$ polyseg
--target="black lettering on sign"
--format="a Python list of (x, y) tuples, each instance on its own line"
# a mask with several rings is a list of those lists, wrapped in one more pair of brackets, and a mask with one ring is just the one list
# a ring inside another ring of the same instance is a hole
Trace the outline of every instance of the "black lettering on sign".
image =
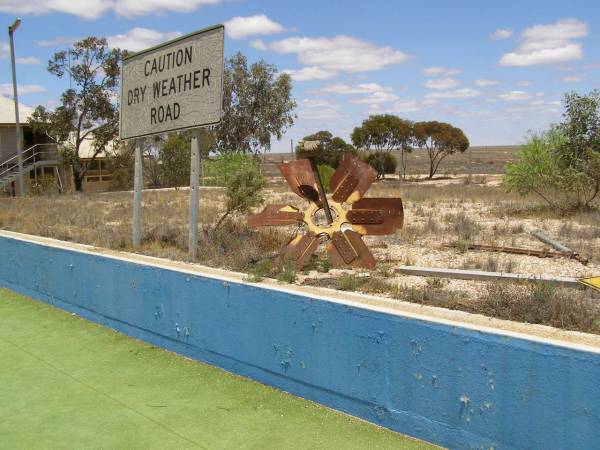
[(210, 74), (210, 70), (209, 68), (205, 68), (204, 70), (203, 68), (203, 79), (202, 84), (203, 88), (205, 85), (205, 81), (207, 86), (210, 86), (210, 82), (209, 80)]
[(193, 47), (190, 45), (184, 49), (180, 49), (163, 54), (144, 62), (144, 74), (146, 77), (176, 68), (191, 63), (193, 54)]
[(144, 86), (141, 88), (136, 87), (132, 90), (128, 90), (127, 97), (127, 102), (128, 106), (135, 104), (143, 103), (144, 101), (146, 86)]
[(152, 107), (150, 110), (150, 121), (151, 125), (155, 125), (165, 123), (165, 122), (177, 120), (180, 116), (180, 107), (179, 103), (175, 102), (176, 103), (165, 105), (167, 106)]
[(201, 71), (199, 70), (197, 70), (193, 72), (193, 85), (194, 89), (197, 89), (201, 87), (200, 81), (200, 77)]

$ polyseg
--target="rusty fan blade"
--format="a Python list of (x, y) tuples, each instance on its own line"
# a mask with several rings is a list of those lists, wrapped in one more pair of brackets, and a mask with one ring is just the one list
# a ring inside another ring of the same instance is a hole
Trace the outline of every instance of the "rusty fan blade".
[(303, 159), (278, 165), (279, 170), (286, 180), (291, 189), (299, 196), (320, 205), (320, 201), (318, 191), (317, 182), (309, 160)]
[(359, 158), (349, 153), (345, 157), (343, 161), (332, 176), (330, 182), (330, 189), (333, 193), (332, 197), (335, 202), (344, 202), (351, 204), (360, 199), (375, 180), (378, 173), (373, 168)]
[(248, 225), (253, 228), (260, 226), (268, 226), (291, 225), (301, 222), (303, 218), (303, 214), (295, 207), (287, 205), (267, 205), (263, 211), (257, 214), (250, 215), (247, 220)]
[(281, 258), (286, 261), (292, 262), (296, 267), (300, 268), (306, 265), (315, 251), (317, 250), (320, 241), (314, 233), (309, 233), (307, 234), (300, 234), (296, 236), (282, 249)]
[(351, 211), (348, 211), (347, 216), (348, 220), (352, 223), (354, 230), (361, 234), (376, 235), (384, 235), (391, 234), (397, 229), (402, 228), (404, 219), (402, 200), (399, 198), (364, 198), (354, 203)]
[(338, 267), (350, 265), (354, 267), (373, 268), (376, 266), (376, 261), (359, 234), (353, 231), (349, 230), (343, 232), (339, 231), (333, 233), (332, 238), (328, 243), (327, 250), (331, 261), (333, 265)]

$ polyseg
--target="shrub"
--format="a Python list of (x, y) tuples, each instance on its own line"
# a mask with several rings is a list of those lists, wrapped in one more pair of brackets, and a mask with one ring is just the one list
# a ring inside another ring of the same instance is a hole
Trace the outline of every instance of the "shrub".
[(567, 94), (563, 102), (565, 106), (564, 121), (545, 132), (531, 135), (519, 155), (520, 160), (517, 164), (508, 164), (503, 184), (508, 191), (516, 191), (522, 195), (534, 193), (550, 205), (564, 213), (570, 210), (591, 206), (600, 192), (600, 91), (595, 90), (586, 96), (575, 94)]
[(334, 174), (335, 170), (333, 167), (326, 165), (318, 165), (318, 172), (324, 188), (327, 192), (329, 189), (330, 181), (333, 174)]
[(394, 174), (396, 170), (397, 166), (397, 161), (395, 157), (391, 153), (385, 152), (376, 152), (368, 155), (365, 159), (366, 162), (377, 171), (377, 175), (378, 179), (382, 178), (387, 174)]
[(189, 186), (190, 180), (190, 172), (191, 158), (190, 141), (186, 134), (171, 134), (162, 147), (159, 154), (161, 162), (160, 173), (160, 179), (162, 187), (170, 187)]
[(213, 230), (218, 228), (229, 215), (235, 212), (242, 214), (248, 213), (251, 208), (261, 205), (264, 200), (262, 191), (266, 185), (266, 181), (260, 170), (258, 162), (254, 157), (240, 154), (232, 154), (223, 156), (217, 160), (211, 162), (208, 166), (212, 171), (209, 180), (217, 185), (226, 186), (226, 209), (224, 213), (216, 223)]
[(310, 158), (314, 160), (319, 165), (327, 165), (335, 169), (340, 165), (346, 153), (358, 154), (356, 150), (352, 145), (345, 142), (342, 138), (333, 136), (332, 133), (326, 130), (323, 130), (316, 133), (304, 137), (302, 141), (319, 141), (318, 147), (313, 150), (306, 150), (299, 146), (296, 147), (296, 155), (297, 159)]
[(240, 173), (246, 170), (255, 171), (261, 177), (259, 166), (257, 159), (250, 155), (231, 153), (227, 153), (215, 159), (203, 161), (202, 173), (204, 186), (216, 186), (227, 187), (235, 174)]

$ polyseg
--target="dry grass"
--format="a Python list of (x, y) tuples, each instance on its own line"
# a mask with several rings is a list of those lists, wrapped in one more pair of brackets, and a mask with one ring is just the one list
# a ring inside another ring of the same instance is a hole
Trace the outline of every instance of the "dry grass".
[(553, 285), (538, 283), (518, 283), (495, 282), (485, 283), (481, 293), (474, 298), (463, 292), (447, 288), (448, 280), (436, 278), (427, 278), (425, 286), (417, 287), (391, 283), (384, 278), (374, 276), (366, 277), (356, 277), (345, 273), (341, 277), (310, 280), (304, 283), (310, 285), (371, 294), (384, 294), (390, 297), (409, 302), (452, 309), (456, 309), (502, 319), (506, 319), (529, 323), (548, 325), (564, 329), (600, 334), (600, 296), (588, 291), (559, 288)]
[[(7, 199), (0, 202), (0, 228), (96, 246), (128, 251), (134, 251), (131, 242), (132, 216), (132, 195), (127, 193), (82, 194), (47, 197), (35, 197), (20, 199)], [(209, 231), (218, 215), (222, 194), (217, 190), (204, 190), (201, 195), (202, 212), (200, 222), (198, 259), (201, 264), (246, 272), (252, 265), (266, 256), (275, 254), (290, 238), (291, 230), (267, 228), (256, 230), (249, 229), (241, 218), (235, 218), (214, 232)], [(144, 254), (178, 260), (187, 260), (188, 237), (187, 233), (188, 201), (188, 191), (144, 192), (142, 218), (143, 224), (142, 247), (134, 250)]]
[[(393, 268), (399, 264), (438, 267), (450, 267), (502, 272), (575, 276), (600, 273), (600, 211), (589, 211), (562, 218), (533, 199), (521, 199), (494, 186), (456, 184), (439, 186), (386, 180), (375, 184), (367, 194), (372, 197), (402, 196), (405, 209), (405, 227), (394, 235), (365, 238), (380, 264), (367, 278), (349, 275), (321, 277), (332, 267), (322, 254), (313, 260), (301, 277), (304, 283), (324, 285), (344, 290), (361, 291), (414, 302), (486, 314), (491, 316), (545, 324), (583, 331), (598, 332), (598, 310), (588, 293), (558, 290), (540, 293), (541, 288), (519, 285), (489, 285), (485, 283), (456, 280), (448, 281), (395, 275)], [(143, 192), (143, 236), (141, 249), (133, 249), (131, 242), (131, 227), (132, 193), (83, 194), (12, 199), (0, 199), (0, 228), (76, 242), (179, 260), (187, 260), (188, 191), (184, 190)], [(220, 189), (202, 189), (198, 262), (206, 265), (247, 272), (251, 281), (270, 276), (284, 282), (295, 282), (298, 275), (294, 269), (276, 263), (276, 255), (294, 233), (293, 227), (249, 229), (243, 217), (234, 217), (216, 232), (208, 232), (222, 209), (223, 193)], [(467, 242), (475, 242), (541, 249), (545, 246), (530, 235), (534, 229), (540, 229), (591, 259), (587, 268), (576, 261), (564, 259), (548, 259), (467, 250)], [(273, 180), (266, 203), (303, 205), (281, 181)], [(441, 244), (458, 241), (458, 249), (448, 249)]]

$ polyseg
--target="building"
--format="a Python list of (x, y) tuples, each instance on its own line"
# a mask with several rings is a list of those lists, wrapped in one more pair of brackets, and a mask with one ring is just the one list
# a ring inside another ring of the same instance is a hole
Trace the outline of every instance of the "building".
[[(72, 190), (74, 185), (73, 181), (72, 168), (63, 164), (56, 144), (51, 142), (50, 137), (34, 132), (28, 122), (29, 118), (34, 110), (30, 107), (20, 104), (19, 109), (20, 120), (23, 132), (23, 157), (24, 183), (26, 193), (45, 192), (59, 192)], [(19, 194), (17, 146), (15, 117), (13, 100), (0, 95), (0, 195), (14, 196)], [(82, 191), (95, 192), (108, 190), (111, 179), (111, 175), (108, 169), (108, 158), (104, 152), (96, 156), (95, 160), (90, 162), (94, 153), (93, 149), (92, 140), (85, 140), (80, 147), (80, 157), (84, 163), (90, 163), (91, 167), (83, 180)], [(110, 144), (111, 150), (115, 144)]]
[[(56, 187), (57, 190), (64, 187), (66, 174), (60, 163), (57, 147), (47, 136), (34, 132), (28, 121), (34, 109), (24, 105), (19, 105), (20, 118), (23, 134), (23, 160), (24, 184), (26, 192), (30, 192), (45, 186)], [(19, 195), (18, 174), (17, 143), (14, 104), (13, 100), (0, 95), (0, 192), (6, 195)]]

